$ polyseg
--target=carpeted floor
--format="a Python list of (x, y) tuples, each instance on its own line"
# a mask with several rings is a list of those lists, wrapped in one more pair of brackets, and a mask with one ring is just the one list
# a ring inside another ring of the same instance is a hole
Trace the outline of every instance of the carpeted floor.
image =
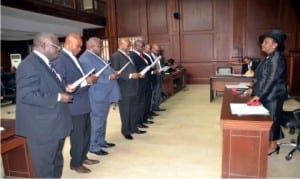
[[(89, 174), (79, 174), (69, 169), (69, 165), (70, 157), (69, 152), (70, 146), (68, 137), (64, 149), (64, 155), (65, 161), (63, 174), (63, 178), (220, 178), (221, 174), (222, 131), (221, 131), (219, 118), (221, 107), (222, 97), (216, 97), (212, 103), (209, 102), (209, 85), (188, 85), (186, 89), (173, 96), (160, 106), (168, 111), (160, 112), (158, 117), (155, 117), (154, 122), (147, 130), (147, 134), (134, 134), (134, 140), (130, 141), (124, 139), (120, 132), (120, 120), (118, 108), (110, 111), (107, 129), (107, 140), (116, 144), (116, 147), (108, 149), (109, 155), (105, 156), (98, 156), (88, 153), (89, 159), (96, 159), (100, 160), (100, 164), (86, 166), (93, 171)], [(295, 153), (294, 158), (289, 161), (285, 161), (285, 156), (291, 148), (290, 146), (282, 146), (280, 154), (269, 157), (268, 166), (268, 178), (300, 178), (299, 168), (300, 164), (300, 151)], [(1, 117), (13, 117), (14, 113), (13, 107), (2, 107)], [(299, 103), (293, 100), (288, 100), (285, 104), (285, 109), (290, 110), (300, 107)], [(295, 136), (290, 136), (287, 130), (285, 130), (287, 137), (279, 142), (287, 142)], [(10, 111), (9, 115), (6, 111)]]

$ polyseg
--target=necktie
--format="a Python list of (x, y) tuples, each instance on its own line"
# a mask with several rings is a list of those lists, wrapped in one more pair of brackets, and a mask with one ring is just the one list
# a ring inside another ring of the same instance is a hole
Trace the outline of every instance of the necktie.
[(59, 74), (57, 73), (55, 69), (52, 65), (52, 64), (49, 63), (49, 67), (51, 71), (55, 77), (58, 81), (61, 81)]
[(140, 53), (140, 56), (143, 61), (147, 64), (148, 64), (147, 59), (146, 61), (142, 53)]

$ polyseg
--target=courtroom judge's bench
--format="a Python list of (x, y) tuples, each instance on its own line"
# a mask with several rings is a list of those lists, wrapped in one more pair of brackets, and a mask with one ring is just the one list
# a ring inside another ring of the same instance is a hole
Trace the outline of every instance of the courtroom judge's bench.
[(222, 146), (222, 178), (236, 178), (234, 177), (242, 178), (246, 177), (255, 178), (267, 178), (267, 173), (269, 136), (269, 132), (272, 122), (271, 118), (267, 115), (241, 115), (243, 116), (233, 115), (231, 112), (230, 103), (247, 103), (251, 97), (242, 96), (237, 94), (233, 94), (230, 89), (225, 88), (221, 112), (221, 124), (223, 136)]

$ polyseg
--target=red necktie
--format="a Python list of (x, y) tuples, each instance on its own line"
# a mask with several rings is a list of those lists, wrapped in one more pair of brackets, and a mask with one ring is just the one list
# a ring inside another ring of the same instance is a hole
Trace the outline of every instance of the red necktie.
[(140, 56), (143, 61), (147, 64), (148, 64), (147, 59), (146, 61), (142, 53), (140, 53)]

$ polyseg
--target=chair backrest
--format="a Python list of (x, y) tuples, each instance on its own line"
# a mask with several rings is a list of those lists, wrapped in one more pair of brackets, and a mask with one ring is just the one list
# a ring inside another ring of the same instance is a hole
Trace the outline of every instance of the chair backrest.
[(299, 127), (300, 125), (300, 108), (295, 110), (294, 109), (293, 113), (295, 120), (295, 121)]
[(217, 74), (220, 75), (231, 75), (232, 74), (233, 68), (230, 66), (225, 66), (221, 67), (217, 67)]

